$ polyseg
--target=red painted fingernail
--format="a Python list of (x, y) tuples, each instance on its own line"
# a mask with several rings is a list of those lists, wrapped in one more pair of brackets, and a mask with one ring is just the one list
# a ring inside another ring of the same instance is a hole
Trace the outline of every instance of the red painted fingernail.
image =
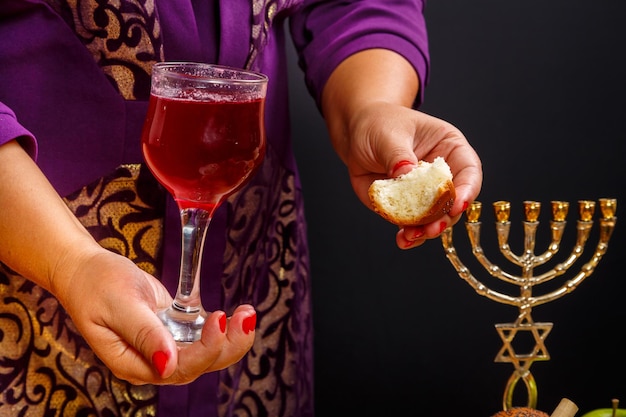
[(412, 242), (422, 237), (424, 234), (425, 233), (423, 228), (421, 227), (417, 229), (411, 237), (410, 239), (407, 239)]
[(401, 160), (403, 161), (399, 161), (393, 168), (392, 173), (394, 173), (400, 168), (406, 165), (410, 165), (414, 164), (410, 161), (406, 160)]
[(462, 212), (463, 211), (464, 211), (468, 208), (469, 204), (469, 202), (465, 201), (463, 204)]
[(438, 233), (442, 233), (447, 227), (447, 223), (443, 221), (441, 222), (440, 223), (440, 232)]
[(160, 351), (158, 351), (154, 353), (152, 357), (152, 361), (156, 369), (160, 376), (163, 376), (168, 360), (168, 356), (166, 352)]
[(254, 330), (256, 326), (256, 314), (253, 315), (245, 318), (242, 323), (242, 327), (243, 331), (247, 334)]
[(219, 324), (221, 332), (224, 333), (226, 332), (226, 325), (227, 323), (226, 314), (222, 313), (221, 317), (219, 319)]
[(412, 247), (415, 243), (416, 242), (411, 241), (407, 241), (404, 246), (405, 249), (408, 249)]

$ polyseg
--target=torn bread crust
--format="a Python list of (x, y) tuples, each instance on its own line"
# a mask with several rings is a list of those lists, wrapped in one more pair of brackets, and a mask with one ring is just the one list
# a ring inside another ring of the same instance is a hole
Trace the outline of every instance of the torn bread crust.
[(414, 226), (426, 224), (436, 220), (450, 211), (456, 197), (450, 168), (442, 157), (438, 157), (431, 163), (422, 161), (410, 172), (394, 178), (376, 180), (370, 186), (368, 194), (374, 211), (391, 223), (401, 226)]

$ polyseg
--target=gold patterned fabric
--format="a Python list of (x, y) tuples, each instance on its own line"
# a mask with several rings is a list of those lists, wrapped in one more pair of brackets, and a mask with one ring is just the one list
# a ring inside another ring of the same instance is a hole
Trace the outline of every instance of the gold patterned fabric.
[[(0, 264), (0, 416), (154, 416), (156, 412), (157, 389), (153, 386), (134, 386), (118, 379), (100, 362), (77, 331), (67, 313), (50, 293)], [(114, 173), (83, 188), (64, 199), (78, 218), (105, 247), (128, 257), (150, 273), (157, 275), (160, 259), (163, 213), (163, 194), (156, 186), (145, 187), (140, 184), (155, 181), (139, 164), (119, 167)], [(153, 190), (142, 194), (138, 189)]]
[[(221, 286), (224, 311), (231, 311), (239, 304), (250, 303), (258, 310), (255, 345), (242, 361), (219, 373), (217, 387), (200, 387), (203, 391), (194, 395), (216, 398), (219, 417), (312, 416), (312, 329), (308, 256), (302, 198), (294, 171), (286, 167), (284, 152), (273, 149), (271, 137), (269, 141), (265, 162), (251, 183), (225, 203), (227, 217)], [(0, 265), (0, 416), (152, 416), (158, 413), (159, 388), (151, 386), (136, 387), (115, 378), (99, 361), (76, 330), (66, 312), (49, 293)], [(42, 0), (72, 29), (119, 94), (130, 103), (148, 98), (151, 64), (164, 59), (165, 46), (157, 6), (162, 0)], [(65, 201), (88, 230), (104, 247), (128, 257), (149, 273), (160, 276), (165, 195), (148, 171), (138, 165), (120, 166), (115, 172), (66, 197)], [(273, 20), (288, 8), (295, 7), (302, 0), (250, 0), (250, 15), (241, 15), (243, 25), (252, 25), (245, 64), (255, 70), (271, 37)], [(184, 6), (190, 0), (175, 0)]]
[(126, 100), (148, 99), (151, 68), (155, 62), (163, 60), (163, 47), (161, 30), (154, 0), (111, 1), (91, 0), (45, 0), (67, 23), (74, 31), (111, 83)]
[(255, 342), (250, 352), (239, 362), (220, 373), (219, 416), (295, 416), (302, 417), (311, 416), (312, 404), (312, 327), (309, 273), (303, 207), (300, 192), (295, 188), (295, 173), (282, 169), (274, 160), (275, 154), (268, 152), (264, 163), (250, 185), (228, 200), (229, 217), (222, 283), (226, 311), (232, 310), (238, 304), (249, 303), (256, 307), (258, 317)]

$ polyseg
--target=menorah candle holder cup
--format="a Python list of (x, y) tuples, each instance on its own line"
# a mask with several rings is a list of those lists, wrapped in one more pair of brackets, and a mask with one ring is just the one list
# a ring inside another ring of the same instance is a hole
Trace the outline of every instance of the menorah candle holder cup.
[[(552, 218), (550, 222), (551, 240), (546, 250), (539, 255), (535, 255), (536, 233), (538, 228), (541, 203), (536, 201), (523, 201), (524, 218), (523, 223), (524, 238), (523, 253), (515, 254), (509, 245), (511, 203), (507, 201), (495, 201), (493, 206), (499, 250), (506, 260), (522, 269), (519, 275), (506, 272), (487, 258), (480, 243), (482, 203), (477, 200), (466, 209), (466, 227), (473, 254), (483, 268), (492, 276), (502, 281), (519, 287), (520, 295), (510, 295), (490, 288), (477, 279), (461, 261), (453, 244), (453, 230), (450, 226), (442, 234), (442, 241), (446, 256), (461, 277), (479, 294), (499, 303), (517, 306), (519, 314), (513, 323), (501, 323), (494, 325), (504, 345), (495, 357), (495, 362), (513, 363), (514, 370), (505, 387), (503, 398), (503, 410), (513, 408), (513, 395), (517, 385), (521, 380), (525, 384), (528, 397), (527, 407), (535, 408), (537, 403), (537, 384), (529, 368), (534, 361), (550, 360), (545, 341), (554, 323), (534, 322), (531, 315), (532, 308), (559, 298), (573, 291), (585, 279), (591, 275), (607, 250), (609, 241), (616, 223), (616, 199), (603, 198), (598, 200), (601, 213), (599, 220), (600, 231), (597, 245), (591, 259), (570, 279), (557, 288), (541, 295), (533, 295), (533, 288), (565, 274), (582, 255), (594, 223), (593, 219), (596, 201), (582, 200), (578, 202), (577, 238), (574, 247), (565, 261), (557, 264), (546, 272), (535, 275), (534, 268), (547, 263), (560, 250), (570, 204), (565, 201), (551, 201)], [(516, 352), (512, 343), (517, 335), (528, 331), (534, 340), (535, 346), (527, 353)]]

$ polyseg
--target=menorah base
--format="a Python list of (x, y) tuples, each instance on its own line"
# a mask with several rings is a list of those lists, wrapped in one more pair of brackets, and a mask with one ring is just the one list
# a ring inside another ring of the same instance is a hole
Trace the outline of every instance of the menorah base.
[(513, 402), (516, 388), (520, 380), (522, 380), (526, 386), (527, 398), (527, 408), (536, 408), (537, 404), (538, 392), (536, 382), (529, 370), (521, 371), (516, 370), (511, 376), (507, 382), (504, 393), (502, 406), (504, 410), (508, 410), (514, 407)]

